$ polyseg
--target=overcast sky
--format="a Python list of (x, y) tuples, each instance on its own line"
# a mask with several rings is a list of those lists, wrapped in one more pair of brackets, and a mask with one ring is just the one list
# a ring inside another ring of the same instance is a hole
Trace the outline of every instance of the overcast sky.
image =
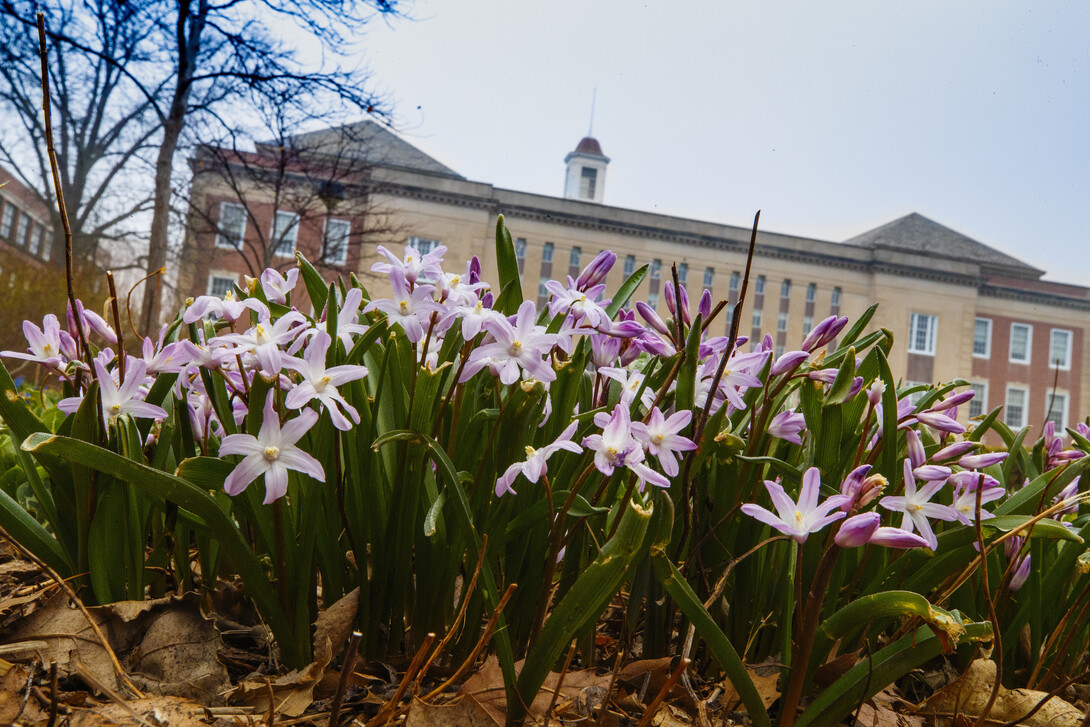
[(759, 208), (765, 229), (840, 241), (914, 211), (1046, 270), (1046, 278), (1090, 285), (1090, 2), (922, 1), (904, 2), (627, 2), (620, 0), (525, 2), (415, 0), (408, 8), (414, 19), (374, 24), (360, 46), (376, 82), (393, 97), (402, 136), (468, 178), (507, 188), (560, 196), (565, 156), (588, 131), (592, 91), (598, 89), (593, 132), (610, 158), (605, 204), (746, 226)]

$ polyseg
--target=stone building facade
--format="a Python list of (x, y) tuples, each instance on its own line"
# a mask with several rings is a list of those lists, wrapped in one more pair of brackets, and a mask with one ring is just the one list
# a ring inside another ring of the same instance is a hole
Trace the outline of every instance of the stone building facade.
[[(911, 214), (843, 242), (759, 231), (748, 301), (742, 313), (743, 334), (772, 334), (779, 349), (796, 347), (815, 323), (834, 313), (856, 318), (875, 301), (880, 305), (871, 325), (893, 331), (896, 341), (890, 364), (904, 382), (972, 381), (980, 394), (962, 419), (1004, 405), (1008, 424), (1041, 426), (1048, 417), (1067, 427), (1090, 411), (1090, 370), (1083, 366), (1087, 353), (1086, 329), (1090, 323), (1090, 289), (1042, 280), (1042, 271), (918, 214)], [(604, 205), (606, 158), (598, 141), (585, 137), (566, 158), (563, 198), (526, 193), (466, 179), (383, 128), (365, 121), (351, 128), (367, 142), (357, 153), (371, 162), (344, 190), (368, 199), (368, 212), (393, 221), (376, 234), (364, 234), (365, 218), (347, 218), (351, 237), (359, 242), (340, 268), (357, 272), (368, 286), (381, 292), (382, 280), (369, 280), (374, 244), (414, 245), (423, 252), (442, 243), (452, 266), (477, 254), (488, 279), (495, 280), (494, 228), (501, 213), (515, 240), (525, 297), (544, 301), (544, 281), (574, 275), (601, 250), (612, 249), (619, 259), (606, 284), (615, 290), (628, 272), (649, 263), (651, 273), (635, 295), (662, 309), (662, 288), (673, 263), (692, 300), (709, 287), (715, 300), (737, 302), (750, 234), (749, 226), (732, 226)], [(180, 283), (183, 295), (223, 292), (249, 272), (238, 251), (222, 243), (225, 225), (236, 235), (237, 223), (215, 224), (230, 209), (213, 169), (195, 174), (193, 204), (201, 206), (212, 227), (192, 227), (185, 243), (193, 264)], [(319, 261), (329, 241), (322, 236), (337, 208), (312, 207), (323, 223), (300, 227), (291, 244)], [(250, 219), (274, 232), (276, 209), (271, 200), (256, 194), (247, 203)], [(329, 130), (324, 144), (333, 144), (337, 130)]]

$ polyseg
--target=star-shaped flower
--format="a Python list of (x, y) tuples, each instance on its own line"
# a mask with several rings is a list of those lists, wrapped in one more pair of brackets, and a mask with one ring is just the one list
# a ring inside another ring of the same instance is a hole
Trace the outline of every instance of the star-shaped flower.
[(740, 509), (746, 514), (793, 538), (800, 544), (805, 542), (809, 534), (819, 531), (829, 524), (846, 516), (843, 511), (829, 512), (838, 509), (845, 499), (844, 495), (837, 495), (830, 497), (819, 506), (818, 501), (821, 482), (819, 469), (812, 467), (804, 473), (798, 502), (793, 502), (779, 483), (765, 480), (765, 485), (778, 514), (774, 514), (761, 506), (750, 503), (743, 504)]

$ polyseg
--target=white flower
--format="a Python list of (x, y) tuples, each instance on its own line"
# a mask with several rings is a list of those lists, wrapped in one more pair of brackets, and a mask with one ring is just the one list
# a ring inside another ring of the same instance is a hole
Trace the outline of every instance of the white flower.
[(307, 346), (305, 359), (283, 356), (283, 365), (300, 373), (304, 379), (286, 395), (285, 404), (290, 409), (300, 409), (313, 400), (318, 400), (327, 410), (334, 425), (338, 430), (347, 431), (353, 427), (346, 414), (358, 425), (360, 419), (359, 414), (343, 397), (336, 388), (341, 384), (367, 376), (368, 369), (361, 365), (346, 365), (326, 369), (326, 355), (332, 340), (327, 331), (319, 331)]

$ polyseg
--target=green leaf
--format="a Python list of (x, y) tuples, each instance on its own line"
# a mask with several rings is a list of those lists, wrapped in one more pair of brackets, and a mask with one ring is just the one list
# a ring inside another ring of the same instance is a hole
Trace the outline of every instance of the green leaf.
[(626, 280), (622, 284), (606, 309), (607, 315), (612, 319), (629, 300), (647, 274), (650, 266), (645, 264), (637, 270)]
[(654, 548), (651, 555), (654, 571), (665, 590), (692, 623), (696, 631), (705, 642), (712, 655), (719, 663), (731, 684), (738, 693), (747, 711), (749, 719), (758, 727), (772, 727), (762, 700), (753, 683), (737, 651), (717, 625), (680, 572), (660, 548)]
[(13, 538), (63, 577), (73, 575), (74, 569), (67, 556), (56, 539), (15, 500), (0, 488), (0, 524)]
[[(858, 705), (922, 664), (942, 653), (942, 642), (928, 626), (922, 626), (867, 658), (863, 659), (832, 685), (820, 693), (794, 723), (796, 727), (834, 727), (855, 710)], [(958, 642), (986, 641), (992, 638), (991, 623), (964, 623), (965, 634)]]
[(313, 306), (313, 310), (317, 315), (324, 307), (326, 302), (327, 288), (324, 280), (321, 275), (307, 259), (297, 250), (295, 254), (304, 283)]
[(23, 443), (22, 448), (32, 453), (48, 453), (113, 476), (151, 494), (177, 504), (203, 518), (215, 535), (222, 550), (244, 582), (248, 593), (273, 632), (285, 661), (297, 667), (302, 667), (304, 655), (297, 652), (293, 629), (286, 613), (282, 610), (265, 569), (250, 549), (236, 525), (209, 494), (195, 485), (180, 478), (132, 461), (100, 447), (68, 437), (34, 434)]
[(503, 214), (497, 216), (495, 239), (499, 284), (505, 306), (501, 311), (508, 315), (513, 314), (523, 302), (523, 296), (520, 284), (517, 259), (512, 238), (505, 224)]
[(531, 703), (535, 698), (548, 673), (577, 634), (598, 618), (616, 594), (629, 571), (630, 564), (643, 542), (653, 510), (652, 505), (645, 508), (633, 501), (622, 515), (616, 533), (601, 549), (596, 559), (579, 576), (546, 621), (535, 644), (530, 650), (518, 679), (518, 692), (521, 698), (513, 703), (508, 703), (508, 723), (520, 723), (526, 712), (524, 705)]
[(838, 351), (843, 349), (855, 343), (855, 342), (865, 329), (877, 310), (879, 304), (875, 303), (868, 307), (866, 311), (858, 317), (848, 331), (843, 335)]
[(825, 406), (841, 404), (846, 401), (855, 377), (855, 348), (848, 347), (836, 377), (825, 398)]
[(446, 501), (446, 490), (442, 490), (438, 495), (428, 510), (425, 518), (423, 531), (425, 536), (430, 537), (435, 536), (437, 529), (437, 522)]

